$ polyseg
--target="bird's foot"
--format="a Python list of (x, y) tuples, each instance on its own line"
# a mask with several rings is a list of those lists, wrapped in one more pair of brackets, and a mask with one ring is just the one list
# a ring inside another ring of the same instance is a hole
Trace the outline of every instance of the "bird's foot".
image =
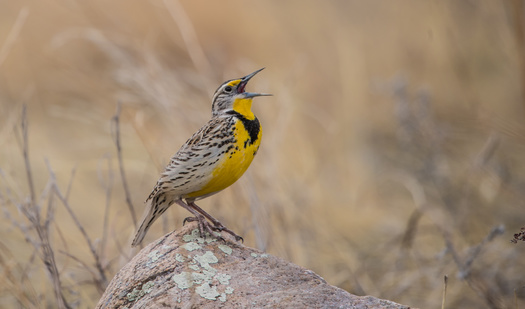
[(209, 233), (212, 237), (214, 236), (222, 240), (224, 240), (222, 236), (214, 234), (213, 231), (215, 230), (213, 225), (212, 225), (208, 222), (204, 216), (198, 216), (196, 217), (188, 217), (183, 220), (183, 225), (188, 222), (193, 222), (197, 221), (198, 222), (200, 235), (202, 238), (206, 238), (206, 233)]
[(227, 228), (221, 223), (218, 221), (213, 222), (214, 226), (211, 228), (217, 231), (221, 232), (223, 231), (228, 233), (234, 237), (236, 241), (239, 241), (244, 242), (244, 239), (231, 230)]
[(183, 225), (188, 222), (192, 222), (199, 221), (199, 229), (201, 237), (205, 237), (205, 232), (208, 232), (210, 235), (215, 236), (221, 240), (225, 239), (221, 236), (213, 233), (213, 231), (222, 232), (226, 232), (233, 236), (236, 241), (244, 242), (244, 239), (231, 230), (227, 228), (221, 223), (217, 220), (213, 222), (213, 225), (203, 217), (188, 217), (183, 220)]
[(188, 222), (194, 222), (199, 220), (195, 217), (186, 217), (183, 221), (183, 226)]

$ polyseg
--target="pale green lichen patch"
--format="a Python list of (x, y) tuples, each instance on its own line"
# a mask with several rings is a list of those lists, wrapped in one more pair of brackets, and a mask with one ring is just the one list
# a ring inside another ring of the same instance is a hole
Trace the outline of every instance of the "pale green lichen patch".
[(265, 253), (266, 254), (260, 254), (262, 255), (260, 256), (264, 258), (269, 256), (269, 255)]
[(184, 256), (183, 256), (179, 253), (177, 253), (175, 257), (175, 260), (182, 263), (183, 262), (185, 261)]
[(132, 292), (128, 293), (127, 296), (128, 301), (132, 302), (139, 298), (141, 290), (135, 288)]
[(192, 242), (190, 242), (181, 246), (188, 251), (193, 251), (202, 248), (198, 243)]
[(196, 271), (197, 271), (201, 268), (197, 265), (196, 264), (192, 265), (189, 265), (188, 267), (193, 270)]
[(127, 297), (128, 301), (132, 302), (139, 299), (140, 298), (146, 294), (151, 292), (153, 290), (154, 282), (151, 281), (144, 284), (143, 285), (141, 289), (136, 289), (138, 288), (133, 289), (133, 291), (127, 294)]
[(209, 244), (209, 243), (217, 241), (216, 237), (221, 237), (220, 236), (220, 233), (216, 232), (214, 232), (215, 236), (215, 237), (214, 237), (208, 233), (206, 233), (205, 238), (201, 237), (200, 233), (198, 229), (193, 229), (190, 234), (183, 235), (182, 239), (186, 242), (196, 242), (201, 244), (205, 243), (205, 242)]
[(153, 290), (154, 282), (150, 281), (143, 285), (142, 289), (146, 294), (151, 292)]
[(198, 230), (199, 229), (195, 229), (189, 234), (183, 235), (182, 239), (184, 240), (182, 241), (189, 242), (198, 241), (199, 238), (201, 238), (199, 234), (200, 234)]
[(155, 267), (156, 265), (156, 261), (164, 254), (160, 254), (159, 251), (160, 250), (153, 250), (147, 255), (149, 259), (146, 264), (150, 269)]
[(198, 273), (194, 272), (192, 273), (192, 277), (193, 279), (195, 284), (201, 284), (204, 282), (212, 281), (210, 280), (212, 279), (208, 276), (202, 273)]
[(258, 258), (258, 254), (255, 253), (251, 253), (251, 256), (256, 258), (257, 256)]
[[(201, 237), (199, 231), (196, 229), (189, 234), (183, 236), (183, 241), (187, 242), (182, 247), (191, 252), (191, 254), (177, 254), (175, 258), (178, 262), (185, 262), (188, 268), (194, 272), (182, 272), (179, 274), (173, 275), (172, 279), (176, 284), (178, 288), (182, 290), (194, 287), (197, 294), (206, 299), (226, 301), (227, 295), (233, 293), (234, 290), (228, 286), (231, 278), (231, 275), (219, 273), (209, 264), (217, 264), (219, 260), (212, 251), (207, 251), (202, 254), (200, 250), (195, 251), (202, 248), (203, 243), (210, 243), (217, 240), (207, 233), (206, 239)], [(220, 250), (228, 255), (234, 252), (230, 247), (223, 245), (219, 245)]]
[(210, 266), (209, 265), (208, 269), (203, 270), (202, 273), (204, 275), (209, 278), (211, 278), (217, 274), (217, 270), (215, 269)]
[(197, 255), (193, 258), (199, 263), (202, 268), (207, 269), (211, 268), (211, 266), (209, 264), (217, 263), (218, 262), (218, 258), (210, 251), (206, 251), (205, 254), (204, 254), (200, 256)]
[(222, 302), (225, 302), (227, 298), (227, 294), (232, 294), (234, 291), (234, 289), (230, 287), (226, 287), (225, 291), (224, 291), (219, 298)]
[(210, 234), (206, 234), (206, 238), (205, 239), (206, 243), (209, 243), (207, 244), (214, 242), (216, 242), (218, 237), (221, 237), (221, 234), (218, 232), (214, 232), (215, 236), (216, 237), (212, 237)]
[(152, 251), (147, 255), (151, 260), (153, 262), (157, 261), (160, 256), (159, 251), (157, 250), (153, 250), (155, 251)]
[(186, 257), (189, 259), (188, 266), (189, 268), (193, 270), (198, 271), (200, 268), (197, 261), (193, 258), (190, 256)]
[(226, 245), (224, 245), (220, 244), (219, 246), (218, 244), (218, 248), (222, 251), (228, 255), (230, 255), (232, 252), (233, 251), (232, 248)]
[(172, 279), (177, 285), (181, 290), (183, 290), (192, 286), (193, 286), (193, 279), (192, 274), (191, 274), (188, 272), (183, 272), (179, 274), (175, 274), (172, 278)]
[(231, 276), (227, 274), (219, 273), (214, 277), (220, 282), (220, 283), (224, 285), (228, 285), (231, 278)]
[(217, 290), (216, 286), (211, 286), (207, 283), (204, 283), (196, 288), (195, 291), (202, 297), (207, 299), (214, 300), (219, 296), (221, 295)]

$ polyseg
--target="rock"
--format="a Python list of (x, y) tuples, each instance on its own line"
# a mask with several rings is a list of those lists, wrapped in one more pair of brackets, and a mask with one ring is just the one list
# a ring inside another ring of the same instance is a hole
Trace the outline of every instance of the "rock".
[(328, 284), (325, 280), (313, 272), (279, 258), (245, 246), (224, 235), (227, 239), (223, 241), (210, 237), (200, 238), (197, 228), (197, 223), (192, 223), (163, 237), (144, 248), (126, 265), (113, 278), (99, 302), (96, 308), (290, 308), (409, 308), (390, 301), (378, 299), (370, 296), (360, 297)]

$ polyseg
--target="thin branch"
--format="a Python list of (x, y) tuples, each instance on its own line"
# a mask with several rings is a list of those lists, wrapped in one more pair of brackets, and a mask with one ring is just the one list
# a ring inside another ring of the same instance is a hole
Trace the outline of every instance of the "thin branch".
[[(83, 236), (92, 254), (95, 261), (95, 265), (99, 274), (100, 278), (95, 281), (99, 282), (104, 288), (107, 284), (107, 278), (99, 256), (96, 251), (94, 246), (89, 236), (83, 226), (78, 219), (76, 215), (73, 211), (68, 201), (64, 196), (58, 187), (55, 180), (53, 183), (53, 191), (57, 196), (64, 206), (75, 223), (75, 224)], [(49, 172), (52, 179), (56, 179), (55, 175), (48, 161), (46, 159), (46, 163)]]
[(442, 298), (442, 304), (441, 309), (445, 309), (446, 294), (447, 290), (448, 281), (448, 277), (446, 274), (444, 277), (443, 289)]
[(91, 267), (81, 260), (75, 256), (65, 251), (61, 250), (58, 252), (72, 259), (78, 263), (82, 265), (82, 270), (87, 270), (92, 276), (95, 280), (94, 281), (96, 287), (100, 293), (104, 293), (104, 288), (101, 284), (97, 278), (97, 274), (93, 271)]
[(494, 227), (493, 227), (491, 231), (489, 233), (478, 245), (473, 248), (472, 249), (464, 264), (463, 271), (467, 273), (464, 275), (468, 275), (470, 273), (470, 269), (475, 259), (479, 256), (481, 252), (483, 247), (489, 242), (493, 240), (496, 236), (502, 235), (504, 233), (505, 229), (503, 225), (499, 225)]
[(71, 177), (66, 190), (65, 197), (67, 199), (69, 199), (69, 197), (71, 190), (74, 178), (75, 178), (76, 172), (76, 166), (72, 169), (71, 173)]
[[(0, 242), (0, 264), (2, 272), (3, 282), (8, 286), (7, 288), (20, 304), (24, 308), (40, 308), (39, 300), (33, 285), (28, 279), (27, 274), (18, 261), (9, 249), (4, 243)], [(20, 273), (19, 278), (15, 278), (15, 273)], [(7, 255), (8, 259), (7, 261), (2, 257)], [(24, 281), (29, 284), (24, 285)], [(14, 273), (10, 270), (15, 269)]]
[(15, 203), (31, 224), (31, 228), (35, 230), (37, 234), (39, 242), (31, 239), (29, 231), (24, 229), (22, 225), (19, 226), (24, 234), (25, 238), (35, 247), (51, 278), (58, 308), (71, 308), (66, 301), (61, 286), (60, 274), (59, 274), (54, 255), (53, 249), (50, 242), (49, 231), (45, 224), (42, 224), (40, 214), (41, 208), (36, 202), (32, 172), (29, 159), (28, 138), (28, 133), (27, 110), (25, 104), (22, 111), (21, 128), (22, 126), (22, 149), (29, 186), (30, 196), (30, 202)]
[(455, 263), (458, 268), (458, 278), (466, 281), (470, 288), (484, 298), (488, 305), (492, 308), (501, 308), (501, 300), (498, 296), (494, 294), (490, 288), (490, 284), (487, 284), (485, 280), (480, 279), (476, 274), (471, 273), (471, 267), (474, 261), (479, 255), (483, 246), (494, 239), (495, 237), (504, 233), (504, 228), (501, 224), (500, 226), (495, 226), (489, 233), (477, 246), (473, 247), (468, 257), (467, 257), (464, 263), (454, 248), (453, 244), (445, 234), (444, 237), (448, 251), (452, 256)]
[(131, 196), (127, 182), (125, 174), (124, 166), (122, 156), (122, 151), (120, 139), (120, 120), (121, 106), (121, 102), (118, 101), (115, 115), (112, 119), (114, 126), (114, 133), (115, 143), (117, 150), (117, 155), (119, 166), (120, 173), (123, 186), (125, 192), (125, 196), (129, 211), (131, 215), (134, 226), (137, 227), (137, 220), (135, 211), (131, 200)]
[(47, 213), (46, 218), (43, 224), (43, 226), (46, 230), (48, 234), (49, 233), (50, 227), (51, 222), (53, 222), (54, 218), (55, 209), (54, 196), (53, 194), (49, 194), (48, 201)]
[[(31, 204), (37, 207), (36, 202), (34, 184), (32, 174), (32, 170), (30, 164), (28, 152), (29, 152), (28, 143), (28, 133), (27, 110), (27, 106), (23, 104), (21, 124), (22, 134), (22, 148), (24, 161), (26, 169), (27, 179), (29, 187), (30, 196)], [(35, 215), (39, 216), (39, 211), (35, 211)]]
[[(59, 225), (55, 225), (56, 231), (63, 247), (65, 248), (65, 251), (69, 251), (69, 248), (68, 243), (65, 238), (63, 233)], [(76, 167), (74, 167), (71, 172), (71, 177), (68, 183), (67, 189), (66, 190), (65, 199), (67, 200), (69, 199), (69, 195), (72, 187), (73, 181), (75, 177), (76, 171)], [(50, 201), (53, 197), (54, 199), (54, 194), (50, 194)], [(66, 268), (68, 264), (64, 264), (63, 267)], [(50, 190), (54, 188), (52, 187), (51, 186)], [(48, 212), (49, 214), (49, 209)]]
[[(111, 163), (111, 158), (108, 154), (106, 157), (108, 166), (108, 176), (107, 183), (103, 184), (103, 186), (106, 192), (106, 203), (104, 213), (103, 227), (102, 238), (100, 244), (100, 255), (104, 257), (104, 252), (106, 245), (108, 237), (109, 215), (110, 204), (113, 185), (113, 181), (114, 177), (112, 168)], [(100, 175), (101, 180), (103, 175)], [(101, 170), (99, 167), (99, 171)]]

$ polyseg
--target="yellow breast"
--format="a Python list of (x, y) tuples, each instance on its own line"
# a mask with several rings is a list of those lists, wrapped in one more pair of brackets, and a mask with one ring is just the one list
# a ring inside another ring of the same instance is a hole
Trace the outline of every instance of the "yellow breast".
[[(259, 125), (258, 120), (251, 120), (245, 119), (243, 124), (243, 120), (237, 120), (234, 126), (233, 133), (235, 138), (235, 142), (229, 151), (223, 154), (223, 156), (218, 162), (212, 173), (212, 178), (202, 189), (187, 195), (187, 197), (192, 198), (209, 195), (222, 190), (231, 185), (241, 177), (250, 165), (259, 147), (262, 135), (262, 130)], [(254, 128), (249, 124), (256, 121), (257, 127), (257, 132), (253, 132)]]

